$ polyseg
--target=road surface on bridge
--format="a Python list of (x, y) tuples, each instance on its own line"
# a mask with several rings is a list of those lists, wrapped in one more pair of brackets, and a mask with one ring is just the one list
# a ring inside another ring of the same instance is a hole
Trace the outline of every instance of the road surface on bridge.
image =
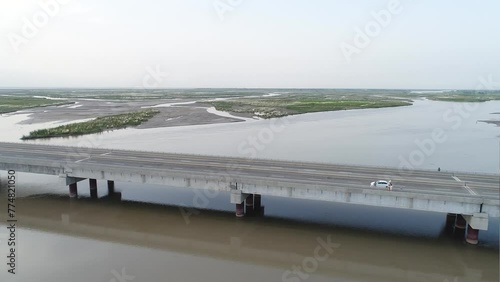
[(31, 144), (32, 143), (0, 143), (0, 157), (43, 161), (54, 164), (77, 166), (82, 165), (105, 165), (115, 167), (148, 169), (155, 170), (206, 173), (216, 175), (229, 176), (233, 178), (240, 176), (282, 181), (291, 181), (297, 183), (327, 185), (333, 187), (356, 188), (369, 188), (370, 183), (379, 179), (392, 180), (394, 191), (454, 196), (473, 197), (492, 199), (499, 199), (500, 185), (499, 174), (479, 174), (459, 172), (419, 170), (403, 171), (395, 168), (319, 163), (258, 159), (250, 159), (216, 156), (209, 156), (139, 151), (96, 148), (84, 148)]

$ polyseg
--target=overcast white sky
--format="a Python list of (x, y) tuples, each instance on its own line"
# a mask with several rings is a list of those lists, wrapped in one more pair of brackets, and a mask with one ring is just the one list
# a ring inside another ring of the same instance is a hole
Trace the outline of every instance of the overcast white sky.
[[(0, 0), (0, 87), (140, 87), (149, 76), (147, 68), (158, 68), (169, 75), (149, 83), (159, 87), (240, 87), (333, 88), (443, 88), (448, 89), (475, 88), (480, 78), (491, 76), (500, 82), (500, 0), (469, 1), (463, 0), (401, 0), (396, 13), (377, 31), (372, 13), (386, 10), (391, 0), (187, 0), (108, 0), (104, 1), (92, 0), (53, 0)], [(364, 30), (368, 25), (375, 28), (367, 46), (355, 45), (356, 28)], [(343, 41), (359, 51), (346, 59), (340, 47)], [(39, 3), (49, 3), (48, 16)], [(221, 8), (218, 13), (214, 4)]]

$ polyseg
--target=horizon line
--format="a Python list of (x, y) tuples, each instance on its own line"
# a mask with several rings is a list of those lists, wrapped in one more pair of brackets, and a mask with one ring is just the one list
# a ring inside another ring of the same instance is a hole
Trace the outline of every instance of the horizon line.
[[(62, 90), (66, 89), (77, 90), (133, 90), (144, 91), (167, 90), (184, 90), (207, 89), (228, 89), (251, 90), (410, 90), (433, 91), (478, 91), (477, 89), (455, 88), (456, 89), (448, 88), (349, 88), (351, 87), (343, 88), (335, 88), (307, 87), (303, 88), (297, 87), (286, 87), (282, 88), (278, 87), (187, 87), (155, 88), (124, 87), (0, 87), (0, 90), (42, 90), (51, 89), (56, 90), (60, 89)], [(500, 89), (481, 89), (481, 91), (499, 91)]]

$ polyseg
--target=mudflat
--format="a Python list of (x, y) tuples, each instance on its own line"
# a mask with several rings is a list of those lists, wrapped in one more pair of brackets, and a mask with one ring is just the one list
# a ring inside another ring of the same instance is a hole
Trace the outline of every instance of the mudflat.
[(153, 107), (160, 112), (148, 121), (141, 124), (136, 128), (151, 128), (192, 125), (222, 123), (242, 121), (241, 119), (219, 116), (206, 111), (211, 105), (200, 103), (155, 107), (156, 105), (173, 104), (187, 102), (187, 100), (160, 100), (138, 101), (115, 101), (87, 100), (73, 99), (71, 104), (56, 106), (50, 106), (39, 108), (33, 108), (9, 114), (30, 114), (29, 118), (20, 124), (27, 124), (60, 121), (73, 121), (138, 111)]

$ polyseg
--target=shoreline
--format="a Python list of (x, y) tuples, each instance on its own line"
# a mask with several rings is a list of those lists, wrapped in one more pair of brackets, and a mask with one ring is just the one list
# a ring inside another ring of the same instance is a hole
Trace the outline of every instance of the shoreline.
[[(259, 116), (255, 113), (236, 111), (226, 111), (218, 109), (211, 102), (215, 100), (205, 101), (196, 101), (184, 99), (166, 100), (160, 99), (140, 101), (121, 101), (78, 99), (68, 99), (68, 104), (31, 108), (2, 114), (0, 117), (6, 117), (21, 114), (27, 114), (29, 117), (18, 124), (35, 124), (52, 122), (62, 123), (70, 122), (119, 114), (123, 114), (143, 110), (148, 108), (159, 110), (159, 114), (147, 121), (135, 127), (140, 129), (145, 128), (173, 127), (178, 126), (196, 125), (252, 121), (260, 120), (265, 118)], [(390, 108), (391, 106), (385, 107), (376, 107), (337, 109), (318, 111), (290, 113), (284, 116), (295, 115), (300, 115), (308, 113), (350, 110), (355, 109), (364, 110), (362, 109)], [(282, 116), (269, 118), (281, 118)], [(412, 106), (410, 104), (403, 106)]]
[[(263, 118), (249, 112), (218, 111), (212, 102), (217, 101), (223, 101), (227, 100), (238, 103), (241, 98), (216, 98), (208, 100), (204, 99), (199, 100), (189, 99), (161, 99), (128, 101), (120, 100), (78, 99), (68, 98), (67, 104), (31, 108), (0, 115), (0, 117), (8, 117), (23, 114), (27, 117), (16, 124), (22, 125), (31, 125), (36, 129), (47, 129), (56, 127), (60, 124), (69, 124), (96, 118), (127, 113), (149, 109), (159, 110), (159, 113), (150, 119), (136, 126), (131, 126), (130, 128), (142, 129), (185, 126), (257, 121)], [(387, 109), (395, 107), (389, 106), (383, 107), (368, 107), (305, 112), (301, 113), (291, 113), (285, 116), (301, 115), (309, 113), (330, 112), (350, 110)], [(480, 122), (500, 126), (500, 121), (493, 120), (477, 120)], [(281, 95), (266, 94), (269, 100)], [(253, 98), (244, 97), (244, 100), (252, 99), (262, 99), (261, 95)], [(410, 104), (395, 108), (412, 106), (416, 100), (412, 100)], [(42, 127), (37, 127), (38, 123)], [(438, 102), (434, 100), (427, 101)]]

